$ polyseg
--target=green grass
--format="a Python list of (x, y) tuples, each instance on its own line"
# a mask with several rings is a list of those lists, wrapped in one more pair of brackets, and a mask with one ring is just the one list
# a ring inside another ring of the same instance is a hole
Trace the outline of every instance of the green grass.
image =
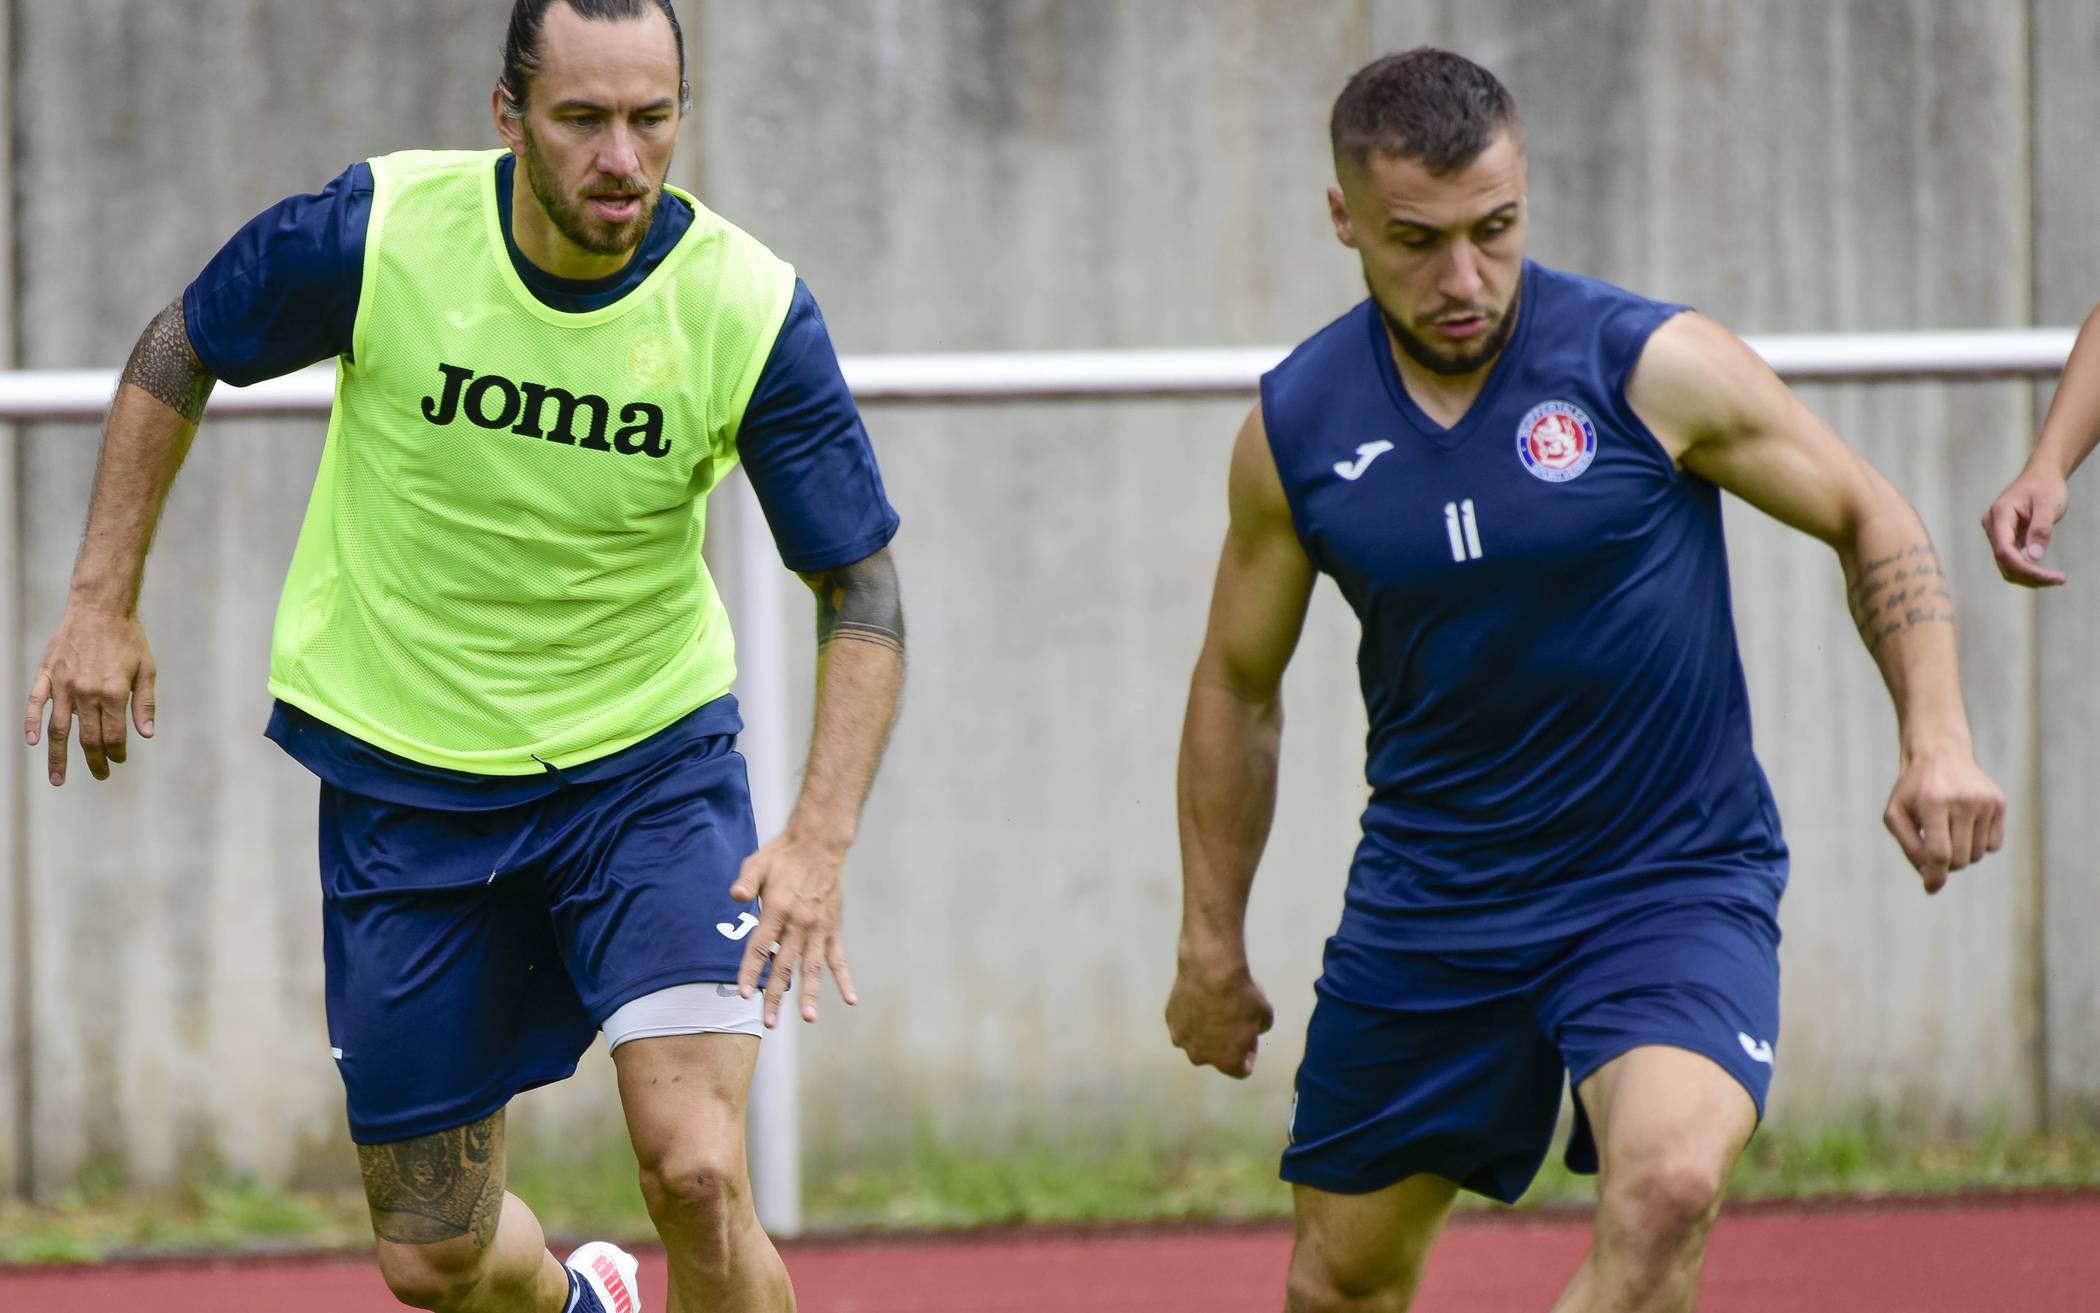
[(1943, 1193), (2019, 1189), (2100, 1187), (2100, 1134), (2015, 1138), (1990, 1130), (1973, 1139), (1919, 1144), (1892, 1136), (1870, 1126), (1829, 1130), (1812, 1137), (1760, 1136), (1753, 1140), (1731, 1180), (1731, 1198), (1756, 1199)]
[(999, 1224), (1228, 1219), (1278, 1215), (1289, 1211), (1289, 1189), (1276, 1179), (1276, 1149), (1245, 1143), (1163, 1147), (1135, 1138), (1105, 1149), (1073, 1146), (1021, 1146), (996, 1155), (957, 1152), (922, 1131), (907, 1157), (820, 1174), (806, 1190), (805, 1211), (812, 1226), (828, 1228), (889, 1227), (944, 1227)]
[[(1290, 1191), (1274, 1176), (1280, 1144), (1223, 1141), (1161, 1149), (1136, 1140), (1109, 1150), (1022, 1148), (994, 1157), (958, 1153), (923, 1134), (907, 1157), (890, 1163), (828, 1173), (810, 1186), (805, 1208), (813, 1227), (942, 1227), (992, 1224), (1233, 1219), (1285, 1216), (1290, 1210)], [(2100, 1134), (2017, 1138), (1991, 1132), (1970, 1140), (1920, 1144), (1867, 1126), (1804, 1134), (1759, 1134), (1730, 1178), (1730, 1200), (1786, 1200), (2056, 1188), (2100, 1188)], [(1576, 1176), (1561, 1164), (1558, 1142), (1518, 1209), (1593, 1202), (1595, 1178)], [(1467, 1194), (1463, 1207), (1500, 1207)]]
[[(813, 1230), (1264, 1218), (1288, 1215), (1291, 1196), (1274, 1175), (1279, 1146), (1250, 1136), (1163, 1144), (1135, 1136), (1110, 1145), (1032, 1143), (993, 1153), (965, 1151), (923, 1131), (907, 1149), (884, 1160), (814, 1170), (805, 1197), (806, 1222)], [(91, 1171), (48, 1208), (0, 1202), (0, 1262), (90, 1262), (110, 1255), (264, 1248), (361, 1248), (370, 1242), (365, 1212), (356, 1191), (300, 1194), (211, 1175), (173, 1194), (136, 1194), (109, 1171)], [(1968, 1140), (1921, 1145), (1870, 1125), (1812, 1134), (1760, 1134), (1736, 1169), (1729, 1197), (1735, 1201), (2100, 1186), (2100, 1134), (2021, 1138), (1988, 1132)], [(555, 1236), (646, 1239), (652, 1232), (636, 1188), (633, 1157), (623, 1144), (521, 1156), (511, 1182)], [(1555, 1155), (1518, 1208), (1590, 1201), (1593, 1182), (1566, 1172)], [(1468, 1197), (1467, 1207), (1495, 1207)]]
[(92, 1262), (116, 1254), (211, 1251), (273, 1247), (342, 1247), (367, 1243), (370, 1234), (361, 1197), (354, 1192), (298, 1194), (274, 1190), (254, 1183), (211, 1176), (178, 1191), (163, 1193), (130, 1192), (110, 1172), (91, 1171), (47, 1208), (13, 1202), (0, 1202), (0, 1263)]

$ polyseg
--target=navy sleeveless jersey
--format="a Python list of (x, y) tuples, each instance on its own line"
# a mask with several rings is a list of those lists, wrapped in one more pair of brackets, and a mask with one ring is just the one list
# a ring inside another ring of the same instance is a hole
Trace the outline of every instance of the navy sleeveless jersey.
[(1468, 414), (1448, 430), (1430, 420), (1405, 392), (1377, 308), (1367, 300), (1309, 340), (1261, 381), (1264, 422), (1296, 528), (1312, 563), (1334, 579), (1363, 624), (1358, 666), (1369, 719), (1367, 774), (1371, 795), (1349, 884), (1342, 938), (1410, 951), (1530, 944), (1580, 930), (1660, 897), (1708, 897), (1776, 907), (1788, 860), (1769, 786), (1753, 755), (1747, 695), (1735, 639), (1718, 489), (1677, 467), (1625, 400), (1625, 383), (1651, 333), (1678, 310), (1598, 282), (1526, 263), (1513, 336)]

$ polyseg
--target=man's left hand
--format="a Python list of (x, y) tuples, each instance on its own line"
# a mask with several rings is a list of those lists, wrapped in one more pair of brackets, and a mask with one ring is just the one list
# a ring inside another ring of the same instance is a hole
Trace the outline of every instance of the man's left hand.
[(2042, 565), (2055, 527), (2064, 515), (2068, 504), (2066, 480), (2057, 474), (2029, 469), (2006, 488), (1988, 509), (1981, 521), (2001, 576), (2009, 582), (2031, 588), (2060, 586), (2067, 580), (2063, 573)]
[(1908, 756), (1884, 812), (1884, 820), (1930, 894), (1942, 889), (1950, 872), (1959, 870), (2002, 847), (2005, 834), (2005, 796), (1964, 750), (1949, 750)]
[(765, 987), (764, 1026), (777, 1026), (782, 999), (800, 977), (800, 1012), (805, 1023), (817, 1021), (821, 975), (828, 966), (842, 998), (849, 1006), (857, 1003), (841, 935), (841, 877), (845, 851), (783, 834), (745, 860), (730, 896), (745, 903), (763, 897), (761, 920), (749, 936), (738, 978), (741, 994), (748, 998), (758, 987), (758, 979), (770, 959), (772, 969)]

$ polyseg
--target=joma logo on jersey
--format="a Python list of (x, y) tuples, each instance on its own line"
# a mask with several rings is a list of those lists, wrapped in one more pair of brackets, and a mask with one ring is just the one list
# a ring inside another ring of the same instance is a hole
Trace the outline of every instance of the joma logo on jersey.
[[(479, 427), (490, 430), (507, 429), (518, 435), (572, 445), (590, 450), (662, 458), (669, 454), (670, 444), (664, 433), (664, 414), (660, 407), (646, 403), (629, 403), (618, 412), (623, 426), (607, 434), (611, 423), (611, 403), (603, 397), (525, 381), (515, 382), (497, 375), (476, 376), (473, 370), (441, 363), (443, 382), (439, 396), (423, 398), (422, 413), (432, 425), (450, 425), (461, 415)], [(586, 425), (579, 433), (578, 420)]]

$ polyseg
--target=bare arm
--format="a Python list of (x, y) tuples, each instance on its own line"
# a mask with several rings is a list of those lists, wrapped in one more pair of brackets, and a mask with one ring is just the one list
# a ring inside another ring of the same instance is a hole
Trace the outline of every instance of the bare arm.
[(777, 1024), (780, 1001), (800, 971), (802, 1018), (814, 1022), (822, 968), (829, 966), (845, 1002), (857, 1003), (841, 936), (841, 872), (896, 711), (904, 675), (905, 628), (895, 563), (885, 548), (860, 562), (804, 578), (817, 596), (818, 694), (811, 748), (800, 796), (783, 833), (748, 859), (731, 894), (742, 901), (764, 896), (763, 919), (748, 941), (739, 981), (748, 997), (769, 957), (775, 966), (766, 988), (765, 1025)]
[(860, 812), (872, 784), (898, 703), (904, 674), (905, 624), (894, 560), (886, 549), (854, 564), (804, 579), (816, 597), (816, 639), (818, 647), (818, 697), (813, 738), (802, 790), (788, 828), (844, 850), (856, 835)]
[(1192, 1061), (1240, 1077), (1251, 1073), (1259, 1036), (1271, 1022), (1270, 1010), (1249, 972), (1244, 935), (1245, 912), (1258, 863), (1273, 820), (1282, 728), (1281, 679), (1299, 638), (1316, 574), (1297, 539), (1257, 407), (1243, 426), (1235, 444), (1229, 486), (1230, 522), (1216, 577), (1206, 638), (1192, 680), (1180, 752), (1178, 810), (1183, 872), (1183, 913), (1176, 983), (1166, 1011), (1171, 1036)]
[(2022, 472), (1987, 509), (1982, 522), (2001, 575), (2010, 582), (2031, 587), (2061, 585), (2067, 576), (2042, 565), (2054, 528), (2068, 508), (2068, 478), (2100, 442), (2100, 308), (2095, 309), (2079, 332), (2059, 382), (2035, 449)]
[(1629, 402), (1684, 468), (1833, 547), (1840, 560), (1853, 618), (1892, 695), (1900, 731), (1901, 770), (1884, 819), (1931, 892), (1942, 886), (1947, 874), (1999, 848), (2004, 838), (2004, 798), (1976, 766), (1960, 687), (1952, 600), (1935, 551), (1921, 521), (1900, 493), (1806, 408), (1738, 338), (1710, 320), (1686, 313), (1665, 324), (1652, 338), (1628, 386)]
[(169, 490), (188, 451), (215, 380), (191, 348), (179, 299), (160, 313), (141, 336), (125, 368), (105, 428), (85, 535), (70, 587), (66, 612), (41, 664), (28, 700), (24, 735), (31, 746), (46, 738), (51, 784), (64, 783), (71, 723), (77, 717), (82, 753), (94, 778), (107, 779), (110, 764), (126, 761), (126, 703), (142, 737), (154, 735), (154, 665), (137, 610), (146, 557)]

